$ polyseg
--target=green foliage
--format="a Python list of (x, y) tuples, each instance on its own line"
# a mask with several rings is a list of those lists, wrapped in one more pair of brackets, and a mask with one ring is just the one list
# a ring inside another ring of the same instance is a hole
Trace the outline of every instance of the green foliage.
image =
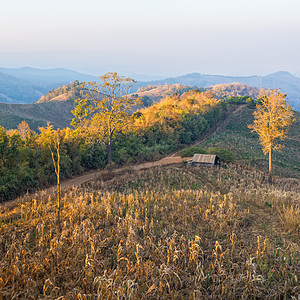
[(185, 149), (180, 152), (181, 157), (190, 157), (194, 155), (195, 154), (203, 154), (207, 153), (202, 147), (198, 146), (192, 146), (190, 147)]
[(221, 147), (211, 147), (207, 149), (207, 153), (210, 154), (214, 154), (218, 156), (221, 160), (223, 162), (233, 162), (234, 160), (234, 155), (231, 151), (224, 149), (219, 148)]
[[(22, 138), (18, 130), (13, 131), (8, 133), (3, 127), (0, 127), (0, 202), (15, 198), (20, 195), (28, 191), (32, 191), (37, 188), (42, 188), (54, 183), (56, 179), (55, 172), (47, 141), (53, 134), (57, 134), (55, 130), (47, 131), (45, 127), (40, 135), (30, 131)], [(61, 179), (68, 178), (76, 174), (80, 174), (84, 169), (93, 168), (103, 168), (105, 159), (102, 148), (97, 145), (93, 146), (85, 140), (75, 136), (70, 129), (65, 129), (60, 132), (62, 132), (63, 140), (61, 144), (60, 155), (60, 165), (61, 169), (60, 176)], [(54, 152), (54, 157), (56, 160), (56, 155)]]
[(251, 104), (255, 104), (255, 100), (249, 96), (245, 95), (245, 96), (228, 97), (225, 101), (230, 104), (243, 104), (247, 103)]
[[(152, 105), (153, 104), (153, 100), (149, 97), (147, 96), (143, 96), (141, 99), (142, 104), (143, 102), (144, 107), (148, 107)], [(139, 95), (137, 94), (136, 94), (137, 96)]]

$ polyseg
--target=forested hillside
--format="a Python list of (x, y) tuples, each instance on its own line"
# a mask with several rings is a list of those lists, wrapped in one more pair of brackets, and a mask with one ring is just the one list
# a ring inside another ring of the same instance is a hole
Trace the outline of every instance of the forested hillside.
[[(19, 123), (23, 121), (27, 122), (32, 130), (37, 131), (39, 126), (44, 126), (50, 121), (56, 128), (63, 128), (70, 125), (73, 116), (71, 113), (75, 105), (74, 101), (85, 96), (87, 92), (83, 87), (82, 83), (75, 81), (74, 82), (49, 91), (46, 95), (42, 96), (35, 104), (10, 104), (0, 103), (0, 125), (8, 129), (16, 129)], [(144, 106), (147, 107), (159, 101), (167, 96), (172, 96), (176, 94), (180, 95), (192, 89), (191, 87), (175, 84), (167, 84), (163, 85), (148, 86), (140, 88), (137, 92), (132, 94), (132, 96), (139, 96)], [(208, 88), (196, 89), (201, 92), (211, 90), (218, 100), (233, 97), (248, 96), (256, 98), (258, 90), (254, 88), (241, 84), (232, 84), (218, 85)], [(139, 105), (136, 109), (140, 107)]]
[[(185, 87), (179, 92), (172, 96), (167, 96), (160, 101), (146, 108), (131, 113), (127, 130), (121, 135), (117, 136), (113, 143), (112, 160), (115, 165), (129, 165), (133, 163), (158, 159), (162, 156), (203, 139), (205, 135), (210, 129), (214, 128), (202, 144), (205, 149), (219, 148), (231, 151), (232, 161), (242, 162), (250, 167), (256, 167), (261, 170), (266, 170), (267, 159), (263, 154), (258, 141), (258, 136), (247, 127), (253, 120), (252, 114), (255, 108), (255, 100), (248, 96), (228, 96), (233, 95), (240, 95), (240, 87), (243, 92), (249, 91), (247, 86), (235, 85), (229, 87), (230, 94), (221, 101), (215, 95), (217, 91), (227, 92), (227, 86), (217, 86), (214, 92), (210, 91), (191, 90), (184, 92)], [(13, 130), (8, 130), (1, 126), (1, 147), (2, 151), (0, 193), (2, 201), (13, 198), (25, 192), (50, 185), (55, 182), (55, 175), (49, 145), (54, 136), (59, 136), (61, 143), (61, 180), (81, 173), (86, 169), (103, 168), (107, 165), (107, 146), (102, 138), (96, 133), (99, 128), (78, 127), (74, 130), (69, 124), (74, 116), (71, 112), (75, 106), (75, 102), (70, 101), (51, 101), (28, 105), (6, 105), (2, 111), (3, 116), (2, 121), (9, 123), (11, 119), (17, 124), (28, 119), (28, 124), (24, 122)], [(299, 177), (300, 162), (299, 153), (299, 113), (295, 113), (296, 121), (291, 127), (288, 137), (284, 142), (286, 146), (283, 152), (276, 152), (274, 157), (275, 175)], [(73, 93), (77, 90), (78, 82), (51, 92), (55, 94), (61, 94), (65, 91)], [(19, 117), (14, 120), (10, 117), (7, 106)], [(87, 103), (82, 106), (84, 115), (86, 113)], [(35, 120), (31, 119), (31, 114), (35, 114)], [(46, 124), (51, 120), (51, 126)], [(43, 116), (48, 115), (48, 120)], [(56, 130), (57, 126), (62, 129)]]
[(190, 90), (196, 89), (202, 92), (207, 91), (212, 91), (215, 97), (220, 100), (225, 99), (232, 97), (240, 97), (247, 96), (255, 99), (258, 97), (259, 89), (240, 83), (236, 83), (229, 84), (218, 84), (213, 86), (207, 87), (199, 87), (197, 88), (180, 84), (170, 84), (166, 83), (161, 85), (150, 85), (142, 87), (137, 90), (135, 94), (139, 96), (145, 104), (157, 102), (167, 96), (171, 96), (175, 94), (180, 95)]
[[(97, 168), (104, 168), (107, 162), (107, 148), (94, 132), (67, 129), (55, 130), (52, 125), (40, 128), (39, 133), (32, 132), (24, 122), (17, 130), (8, 131), (1, 126), (0, 139), (0, 145), (3, 154), (0, 161), (1, 172), (0, 193), (2, 201), (13, 198), (26, 191), (46, 186), (55, 182), (55, 173), (48, 145), (58, 135), (61, 142), (61, 179), (80, 173), (86, 169)], [(117, 165), (124, 165), (136, 162), (156, 159), (169, 152), (192, 142), (196, 140), (216, 124), (226, 111), (226, 105), (218, 102), (210, 92), (202, 93), (198, 91), (190, 91), (180, 96), (167, 97), (162, 101), (152, 106), (131, 115), (132, 129), (128, 130), (125, 135), (120, 136), (114, 141), (113, 150), (113, 162)]]
[(40, 98), (43, 94), (43, 92), (37, 89), (26, 82), (22, 80), (7, 74), (2, 73), (0, 72), (0, 102), (5, 103), (21, 103), (32, 102)]

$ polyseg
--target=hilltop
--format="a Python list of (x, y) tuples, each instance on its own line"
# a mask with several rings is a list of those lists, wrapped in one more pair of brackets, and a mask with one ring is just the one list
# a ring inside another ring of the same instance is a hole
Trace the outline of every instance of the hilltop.
[(242, 83), (234, 82), (233, 83), (225, 84), (217, 84), (213, 86), (208, 87), (207, 89), (212, 91), (212, 92), (216, 97), (220, 99), (224, 99), (232, 97), (239, 97), (248, 96), (254, 99), (257, 99), (259, 94), (259, 88), (253, 87), (250, 86)]
[(83, 92), (82, 83), (80, 83), (77, 80), (67, 85), (62, 86), (56, 89), (50, 90), (47, 94), (43, 96), (37, 101), (34, 103), (42, 103), (52, 101), (65, 101), (69, 100), (74, 101), (80, 97), (83, 97)]
[[(180, 84), (166, 84), (168, 83), (161, 85), (150, 85), (142, 87), (141, 87), (137, 90), (135, 94), (137, 94), (143, 101), (147, 101), (151, 102), (151, 103), (160, 101), (161, 99), (166, 97), (167, 96), (172, 96), (176, 93), (180, 95), (183, 93), (188, 91), (192, 89), (193, 88)], [(148, 100), (149, 98), (151, 101)]]
[(200, 91), (212, 91), (215, 97), (219, 99), (225, 99), (231, 97), (236, 97), (249, 96), (255, 99), (258, 97), (259, 89), (254, 87), (249, 86), (241, 83), (234, 82), (229, 84), (218, 84), (204, 88), (192, 87), (176, 83), (172, 84), (167, 83), (159, 85), (151, 85), (140, 87), (134, 94), (138, 95), (144, 103), (154, 103), (159, 101), (167, 96), (172, 96), (175, 94), (181, 95), (186, 92), (190, 90), (196, 89)]
[(281, 71), (264, 76), (233, 76), (211, 75), (206, 74), (194, 73), (184, 75), (176, 77), (168, 78), (162, 80), (147, 82), (139, 82), (138, 86), (156, 85), (171, 84), (180, 84), (193, 87), (199, 87), (204, 88), (212, 86), (219, 84), (224, 84), (241, 83), (252, 87), (261, 88), (267, 88), (274, 89), (281, 88), (282, 93), (287, 93), (289, 101), (293, 106), (295, 110), (300, 110), (300, 78), (293, 75), (288, 72)]

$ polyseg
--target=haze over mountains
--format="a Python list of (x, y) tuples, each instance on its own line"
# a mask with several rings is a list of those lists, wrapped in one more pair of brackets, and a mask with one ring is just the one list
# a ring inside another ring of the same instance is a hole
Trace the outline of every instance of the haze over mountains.
[(92, 75), (84, 74), (62, 68), (54, 69), (36, 69), (27, 67), (16, 69), (0, 68), (0, 102), (9, 103), (32, 103), (40, 99), (40, 98), (51, 90), (74, 81), (76, 80), (81, 81), (92, 81), (97, 79), (97, 77)]
[[(81, 81), (92, 81), (97, 80), (96, 76), (81, 73), (61, 68), (55, 69), (43, 70), (26, 67), (17, 69), (0, 68), (0, 102), (9, 103), (32, 103), (38, 100), (49, 91), (76, 80)], [(300, 79), (288, 72), (281, 71), (264, 76), (260, 76), (256, 75), (243, 77), (235, 76), (209, 75), (207, 74), (193, 73), (175, 77), (157, 80), (147, 81), (138, 81), (131, 92), (135, 92), (138, 88), (149, 85), (172, 84), (180, 84), (193, 87), (207, 87), (219, 84), (228, 84), (236, 82), (242, 83), (254, 87), (261, 87), (274, 89), (281, 88), (282, 92), (287, 93), (289, 101), (293, 106), (295, 110), (300, 110)]]

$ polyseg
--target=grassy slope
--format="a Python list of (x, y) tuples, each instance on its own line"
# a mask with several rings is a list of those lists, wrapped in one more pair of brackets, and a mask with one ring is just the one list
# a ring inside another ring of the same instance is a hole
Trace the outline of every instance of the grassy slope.
[(27, 204), (23, 198), (23, 204), (7, 211), (2, 210), (0, 217), (0, 296), (5, 299), (18, 298), (56, 298), (63, 296), (67, 299), (163, 299), (190, 299), (194, 298), (215, 299), (279, 299), (295, 297), (300, 293), (299, 236), (300, 216), (297, 191), (300, 186), (299, 180), (280, 179), (271, 187), (265, 184), (264, 174), (257, 171), (248, 171), (231, 165), (226, 168), (190, 168), (183, 166), (159, 168), (127, 174), (104, 183), (101, 178), (93, 183), (63, 192), (62, 233), (58, 234), (55, 222), (55, 194), (37, 193)]
[(23, 121), (26, 121), (29, 125), (31, 129), (36, 130), (40, 126), (45, 126), (47, 122), (51, 122), (55, 127), (63, 127), (70, 126), (70, 123), (73, 117), (71, 111), (74, 107), (74, 102), (70, 101), (54, 101), (45, 103), (25, 104), (8, 104), (0, 103), (0, 125), (8, 129), (13, 129), (17, 128), (18, 124)]
[[(212, 136), (202, 143), (203, 147), (217, 146), (232, 151), (235, 155), (237, 160), (257, 167), (263, 170), (267, 170), (267, 166), (268, 162), (267, 157), (263, 154), (262, 149), (259, 143), (257, 134), (250, 131), (246, 125), (253, 123), (253, 117), (252, 115), (254, 110), (248, 107), (246, 107), (231, 115), (224, 125), (224, 127), (219, 130)], [(300, 129), (300, 112), (295, 112), (294, 116), (296, 120), (290, 128), (287, 139), (283, 143), (285, 147), (282, 152), (277, 151), (273, 153), (273, 166), (274, 174), (283, 176), (300, 177)]]

